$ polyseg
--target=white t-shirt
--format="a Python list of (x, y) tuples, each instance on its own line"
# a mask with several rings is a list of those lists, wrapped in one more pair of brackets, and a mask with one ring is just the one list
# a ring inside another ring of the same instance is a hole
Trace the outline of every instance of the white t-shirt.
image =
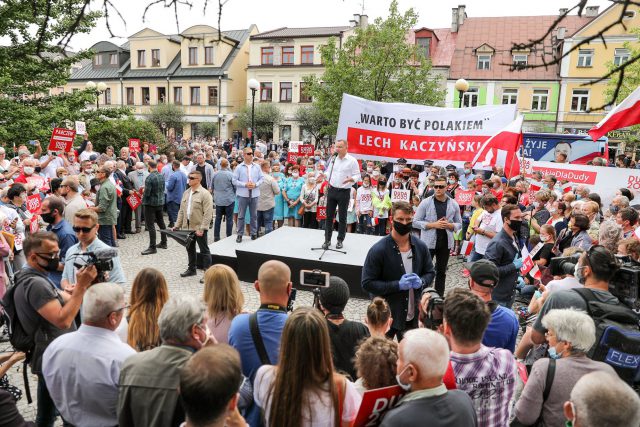
[[(479, 228), (486, 231), (497, 233), (503, 228), (503, 222), (501, 216), (501, 210), (498, 209), (492, 213), (485, 211), (480, 216), (478, 223)], [(476, 238), (474, 246), (474, 251), (479, 254), (484, 255), (487, 247), (491, 239), (487, 236), (476, 234)]]
[[(302, 426), (307, 427), (334, 427), (334, 410), (330, 396), (328, 392), (323, 392), (316, 394), (314, 391), (314, 396), (310, 399), (311, 405), (311, 414), (303, 411), (303, 419)], [(271, 365), (264, 365), (257, 370), (254, 385), (254, 399), (256, 404), (264, 410), (267, 425), (276, 425), (277, 423), (270, 423), (270, 410), (272, 398), (269, 394), (272, 384), (275, 379), (276, 367)], [(354, 384), (347, 380), (343, 398), (342, 413), (342, 421), (350, 422), (354, 420), (359, 409), (362, 399)], [(300, 401), (304, 401), (301, 397)]]
[(573, 289), (574, 288), (582, 288), (583, 286), (576, 278), (571, 276), (568, 276), (563, 279), (557, 280), (553, 280), (548, 283), (545, 288), (550, 294), (554, 292)]
[[(64, 166), (64, 162), (62, 158), (58, 157), (53, 157), (46, 167), (42, 171), (43, 175), (48, 178), (56, 178), (56, 169)], [(41, 164), (49, 158), (45, 156), (40, 159)]]
[(356, 198), (358, 207), (357, 209), (360, 213), (364, 212), (373, 211), (372, 197), (371, 192), (371, 187), (367, 188), (362, 186), (358, 188)]

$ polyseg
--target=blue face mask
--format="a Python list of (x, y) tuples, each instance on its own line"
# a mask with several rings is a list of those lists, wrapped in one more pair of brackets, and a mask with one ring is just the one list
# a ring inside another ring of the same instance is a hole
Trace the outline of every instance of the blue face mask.
[(553, 359), (557, 360), (562, 358), (562, 353), (564, 352), (558, 353), (557, 354), (557, 349), (556, 351), (555, 347), (550, 347), (548, 350), (549, 356), (552, 360)]

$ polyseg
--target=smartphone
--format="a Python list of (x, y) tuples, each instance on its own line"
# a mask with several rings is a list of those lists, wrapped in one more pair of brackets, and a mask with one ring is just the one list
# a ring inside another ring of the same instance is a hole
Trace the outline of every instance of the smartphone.
[(317, 270), (300, 270), (300, 284), (304, 286), (317, 287), (329, 287), (330, 273)]
[(28, 143), (33, 146), (37, 145), (38, 144), (36, 140), (29, 140)]

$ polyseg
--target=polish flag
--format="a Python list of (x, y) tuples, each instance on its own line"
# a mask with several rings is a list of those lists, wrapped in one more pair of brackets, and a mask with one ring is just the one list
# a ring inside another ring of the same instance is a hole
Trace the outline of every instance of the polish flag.
[(523, 143), (522, 127), (524, 116), (520, 114), (514, 121), (495, 135), (488, 139), (482, 146), (472, 162), (474, 165), (481, 162), (484, 167), (493, 166), (503, 166), (506, 178), (510, 178), (520, 173), (520, 161), (518, 157), (518, 153)]
[(606, 117), (588, 131), (594, 142), (609, 131), (637, 124), (640, 124), (640, 87), (638, 87), (624, 100), (612, 110), (608, 113)]
[(522, 267), (520, 269), (520, 274), (521, 276), (525, 276), (535, 265), (531, 255), (525, 245), (525, 247), (522, 248), (521, 252), (521, 256), (523, 263)]
[(536, 192), (541, 190), (543, 184), (539, 181), (533, 181), (533, 179), (530, 183), (530, 185), (529, 190), (532, 192)]
[(474, 246), (473, 242), (469, 241), (464, 241), (461, 248), (461, 254), (465, 256), (470, 256)]
[(573, 185), (573, 183), (569, 182), (562, 185), (561, 190), (563, 194), (567, 193), (572, 191)]

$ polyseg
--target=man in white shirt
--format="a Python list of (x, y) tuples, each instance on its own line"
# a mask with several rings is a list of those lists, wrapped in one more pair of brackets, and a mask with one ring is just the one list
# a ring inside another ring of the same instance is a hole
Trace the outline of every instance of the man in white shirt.
[(335, 145), (336, 153), (330, 161), (325, 175), (328, 176), (327, 205), (326, 211), (327, 215), (325, 226), (325, 241), (322, 246), (324, 250), (330, 248), (336, 207), (339, 209), (339, 217), (338, 238), (336, 248), (341, 250), (346, 233), (347, 211), (350, 198), (350, 189), (360, 178), (360, 169), (357, 161), (354, 157), (347, 154), (348, 148), (348, 143), (344, 140), (338, 140)]
[(501, 212), (498, 200), (493, 194), (488, 194), (482, 197), (481, 202), (484, 212), (479, 216), (477, 223), (472, 227), (476, 236), (474, 246), (473, 252), (470, 258), (471, 262), (477, 261), (484, 258), (485, 252), (488, 245), (491, 240), (503, 227), (503, 222), (501, 216)]

